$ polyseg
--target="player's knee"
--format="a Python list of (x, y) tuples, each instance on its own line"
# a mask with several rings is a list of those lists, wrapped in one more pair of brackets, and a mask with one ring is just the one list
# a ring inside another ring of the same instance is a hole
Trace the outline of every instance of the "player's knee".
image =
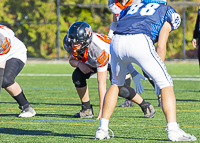
[(119, 94), (117, 94), (121, 97), (125, 98), (129, 100), (131, 100), (136, 94), (134, 89), (128, 86), (124, 86), (119, 90)]
[(78, 72), (76, 71), (78, 70), (75, 70), (72, 75), (72, 79), (75, 86), (75, 87), (82, 88), (80, 87), (85, 87), (86, 85), (86, 78), (83, 76)]
[(11, 86), (13, 83), (14, 85), (14, 77), (12, 75), (8, 74), (5, 73), (3, 78), (2, 87), (3, 88), (5, 88)]

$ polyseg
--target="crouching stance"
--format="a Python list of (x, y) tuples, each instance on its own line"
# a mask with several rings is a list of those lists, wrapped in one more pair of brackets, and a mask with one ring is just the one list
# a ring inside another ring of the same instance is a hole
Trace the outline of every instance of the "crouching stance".
[(0, 25), (0, 39), (1, 41), (5, 41), (4, 45), (10, 45), (10, 51), (6, 54), (1, 56), (5, 58), (6, 65), (5, 66), (3, 77), (2, 88), (3, 88), (16, 100), (19, 105), (20, 110), (21, 108), (21, 114), (18, 116), (21, 117), (32, 117), (36, 115), (36, 113), (35, 111), (26, 98), (24, 93), (20, 86), (15, 80), (15, 79), (20, 72), (23, 68), (26, 62), (27, 58), (27, 50), (24, 44), (17, 38), (15, 36), (14, 32), (6, 26)]
[[(97, 33), (92, 32), (92, 28), (89, 24), (85, 22), (79, 21), (71, 25), (66, 36), (63, 38), (64, 47), (70, 55), (69, 63), (70, 63), (72, 67), (76, 67), (72, 75), (72, 79), (75, 86), (78, 94), (82, 103), (82, 109), (72, 117), (83, 118), (91, 118), (94, 116), (91, 104), (90, 103), (88, 87), (85, 79), (89, 79), (93, 74), (97, 73), (97, 77), (99, 94), (99, 111), (97, 119), (101, 119), (102, 112), (103, 102), (106, 91), (107, 69), (111, 73), (109, 65), (111, 56), (110, 53), (110, 43), (111, 39), (103, 34)], [(154, 117), (155, 111), (153, 107), (150, 103), (144, 101), (140, 95), (135, 93), (135, 90), (129, 86), (124, 85), (119, 95), (120, 96), (128, 99), (133, 101), (139, 105), (144, 113), (144, 117), (149, 118)], [(140, 73), (135, 70), (131, 63), (127, 67), (129, 73), (131, 73), (134, 83), (137, 88), (136, 93), (140, 93), (144, 91), (140, 79), (145, 79)]]
[[(102, 117), (100, 121), (100, 125), (95, 134), (95, 138), (101, 140), (110, 138), (108, 132), (108, 128), (109, 120), (111, 116), (114, 111), (117, 101), (117, 96), (124, 83), (124, 79), (126, 74), (127, 65), (133, 62), (140, 66), (144, 72), (148, 75), (161, 90), (162, 105), (162, 109), (165, 115), (167, 123), (167, 136), (170, 141), (192, 141), (197, 140), (195, 136), (186, 133), (180, 129), (176, 119), (176, 100), (173, 88), (173, 83), (171, 78), (167, 71), (163, 61), (164, 61), (166, 54), (166, 45), (167, 41), (170, 31), (171, 31), (179, 27), (181, 21), (179, 15), (172, 7), (165, 5), (166, 1), (156, 0), (143, 0), (143, 2), (139, 4), (133, 4), (122, 10), (120, 14), (118, 23), (117, 24), (117, 30), (113, 33), (116, 34), (112, 37), (110, 53), (112, 54), (111, 61), (111, 67), (113, 76), (111, 85), (106, 93), (105, 98)], [(157, 41), (157, 53), (154, 46), (154, 45), (153, 44)]]

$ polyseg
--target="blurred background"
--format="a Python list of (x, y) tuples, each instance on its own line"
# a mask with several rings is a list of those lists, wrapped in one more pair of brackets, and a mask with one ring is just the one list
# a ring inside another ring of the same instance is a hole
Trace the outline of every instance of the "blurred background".
[[(99, 32), (107, 35), (112, 21), (112, 14), (108, 7), (108, 0), (41, 0), (0, 0), (0, 23), (9, 27), (14, 31), (16, 35), (20, 40), (24, 42), (28, 50), (28, 58), (59, 59), (67, 59), (69, 54), (64, 50), (62, 41), (67, 32), (70, 25), (77, 21), (84, 21), (88, 23), (92, 26), (94, 32)], [(193, 37), (193, 33), (200, 3), (199, 0), (168, 0), (168, 5), (172, 6), (181, 16), (182, 22), (180, 27), (176, 30), (171, 33), (168, 41), (167, 48), (167, 59), (197, 59), (197, 49), (194, 49), (191, 43)]]

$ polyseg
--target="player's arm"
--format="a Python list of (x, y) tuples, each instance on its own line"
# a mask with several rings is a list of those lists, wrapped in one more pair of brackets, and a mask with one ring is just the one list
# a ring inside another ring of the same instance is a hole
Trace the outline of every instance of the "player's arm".
[(197, 17), (195, 27), (193, 34), (192, 44), (194, 48), (197, 48), (197, 40), (199, 33), (199, 17), (200, 17), (198, 14)]
[(170, 31), (172, 30), (172, 28), (169, 22), (166, 21), (163, 25), (160, 31), (157, 45), (157, 52), (159, 56), (162, 60), (163, 62), (165, 61), (166, 51), (166, 46)]
[(117, 28), (117, 18), (115, 14), (113, 14), (113, 21), (112, 21), (108, 35), (111, 39), (112, 37), (114, 34), (113, 35), (114, 32)]
[(69, 60), (69, 64), (73, 67), (78, 67), (78, 65), (80, 61), (76, 60), (74, 57), (70, 56)]
[(106, 91), (106, 87), (107, 75), (107, 70), (105, 71), (103, 71), (99, 72), (98, 70), (97, 75), (98, 86), (99, 96), (99, 113), (97, 119), (100, 119), (102, 114), (103, 104), (104, 99)]
[(78, 68), (85, 74), (92, 72), (94, 72), (89, 66), (84, 63), (80, 61), (75, 59), (74, 57), (70, 56), (69, 61), (70, 65), (73, 67), (77, 67)]

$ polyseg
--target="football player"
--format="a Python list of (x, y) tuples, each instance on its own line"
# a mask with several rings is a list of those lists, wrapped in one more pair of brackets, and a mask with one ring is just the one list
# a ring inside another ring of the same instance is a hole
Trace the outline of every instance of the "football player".
[[(0, 25), (0, 42), (1, 48), (3, 47), (9, 49), (10, 49), (8, 53), (0, 56), (0, 60), (1, 58), (5, 64), (5, 67), (3, 77), (2, 85), (1, 87), (5, 89), (17, 102), (19, 105), (20, 110), (21, 108), (21, 114), (18, 116), (21, 117), (32, 117), (36, 115), (36, 112), (27, 100), (25, 96), (23, 91), (20, 86), (15, 80), (16, 76), (17, 76), (24, 66), (26, 62), (27, 58), (27, 50), (24, 44), (17, 38), (12, 30), (6, 26), (2, 25)], [(0, 67), (0, 71), (2, 70)], [(1, 73), (0, 76), (2, 76)]]
[[(168, 38), (170, 32), (178, 28), (181, 22), (180, 15), (170, 6), (165, 5), (167, 0), (144, 0), (139, 4), (134, 4), (122, 10), (120, 14), (119, 19), (117, 25), (117, 29), (114, 33), (114, 36), (112, 37), (110, 51), (111, 55), (111, 69), (113, 76), (111, 84), (105, 96), (102, 117), (100, 121), (100, 124), (95, 134), (95, 139), (109, 139), (110, 137), (108, 132), (108, 128), (109, 120), (113, 112), (117, 102), (118, 97), (118, 93), (124, 83), (127, 70), (127, 65), (133, 62), (140, 66), (146, 74), (153, 79), (154, 83), (156, 83), (161, 90), (162, 97), (162, 108), (166, 118), (167, 124), (167, 128), (166, 128), (168, 140), (173, 141), (196, 141), (196, 136), (185, 133), (182, 129), (180, 129), (177, 123), (176, 114), (176, 100), (173, 88), (173, 82), (170, 75), (168, 73), (164, 62), (166, 54), (166, 45)], [(157, 41), (157, 53), (154, 46), (154, 45)]]
[[(120, 12), (125, 8), (131, 5), (132, 4), (137, 4), (141, 3), (141, 0), (109, 0), (108, 5), (109, 8), (113, 14), (113, 21), (112, 21), (108, 35), (111, 38), (113, 36), (113, 32), (116, 30), (117, 26), (117, 20), (118, 22)], [(143, 71), (143, 75), (147, 78), (153, 87), (155, 88), (156, 94), (158, 98), (158, 107), (161, 107), (161, 98), (160, 89), (156, 86), (158, 85), (155, 85), (152, 79)], [(133, 106), (133, 103), (129, 100), (125, 100), (125, 102), (118, 106), (121, 107), (129, 107)], [(128, 83), (128, 80), (130, 76), (127, 75), (126, 78), (126, 83)], [(129, 85), (130, 87), (130, 84)]]
[[(200, 69), (200, 7), (199, 5), (198, 13), (195, 26), (193, 34), (192, 44), (194, 48), (198, 48), (198, 55), (199, 67)], [(197, 44), (198, 42), (198, 46)]]
[[(72, 75), (72, 79), (75, 86), (78, 94), (82, 103), (82, 109), (72, 117), (81, 118), (91, 118), (94, 116), (91, 104), (90, 103), (88, 87), (85, 79), (89, 79), (93, 74), (97, 73), (97, 77), (99, 94), (99, 111), (97, 119), (101, 118), (103, 103), (104, 98), (106, 91), (107, 69), (111, 74), (109, 65), (110, 61), (110, 38), (102, 34), (93, 32), (91, 27), (87, 22), (78, 21), (71, 25), (66, 35), (63, 40), (64, 47), (70, 55), (69, 62), (71, 66), (76, 68)], [(144, 117), (149, 118), (154, 117), (155, 111), (153, 107), (150, 103), (144, 101), (140, 95), (135, 93), (135, 91), (130, 86), (124, 85), (120, 91), (119, 96), (126, 98), (133, 101), (139, 105), (144, 113)], [(139, 93), (143, 92), (143, 88), (140, 79), (145, 79), (140, 73), (135, 70), (131, 63), (127, 67), (127, 68), (131, 74), (135, 83), (137, 92)]]

